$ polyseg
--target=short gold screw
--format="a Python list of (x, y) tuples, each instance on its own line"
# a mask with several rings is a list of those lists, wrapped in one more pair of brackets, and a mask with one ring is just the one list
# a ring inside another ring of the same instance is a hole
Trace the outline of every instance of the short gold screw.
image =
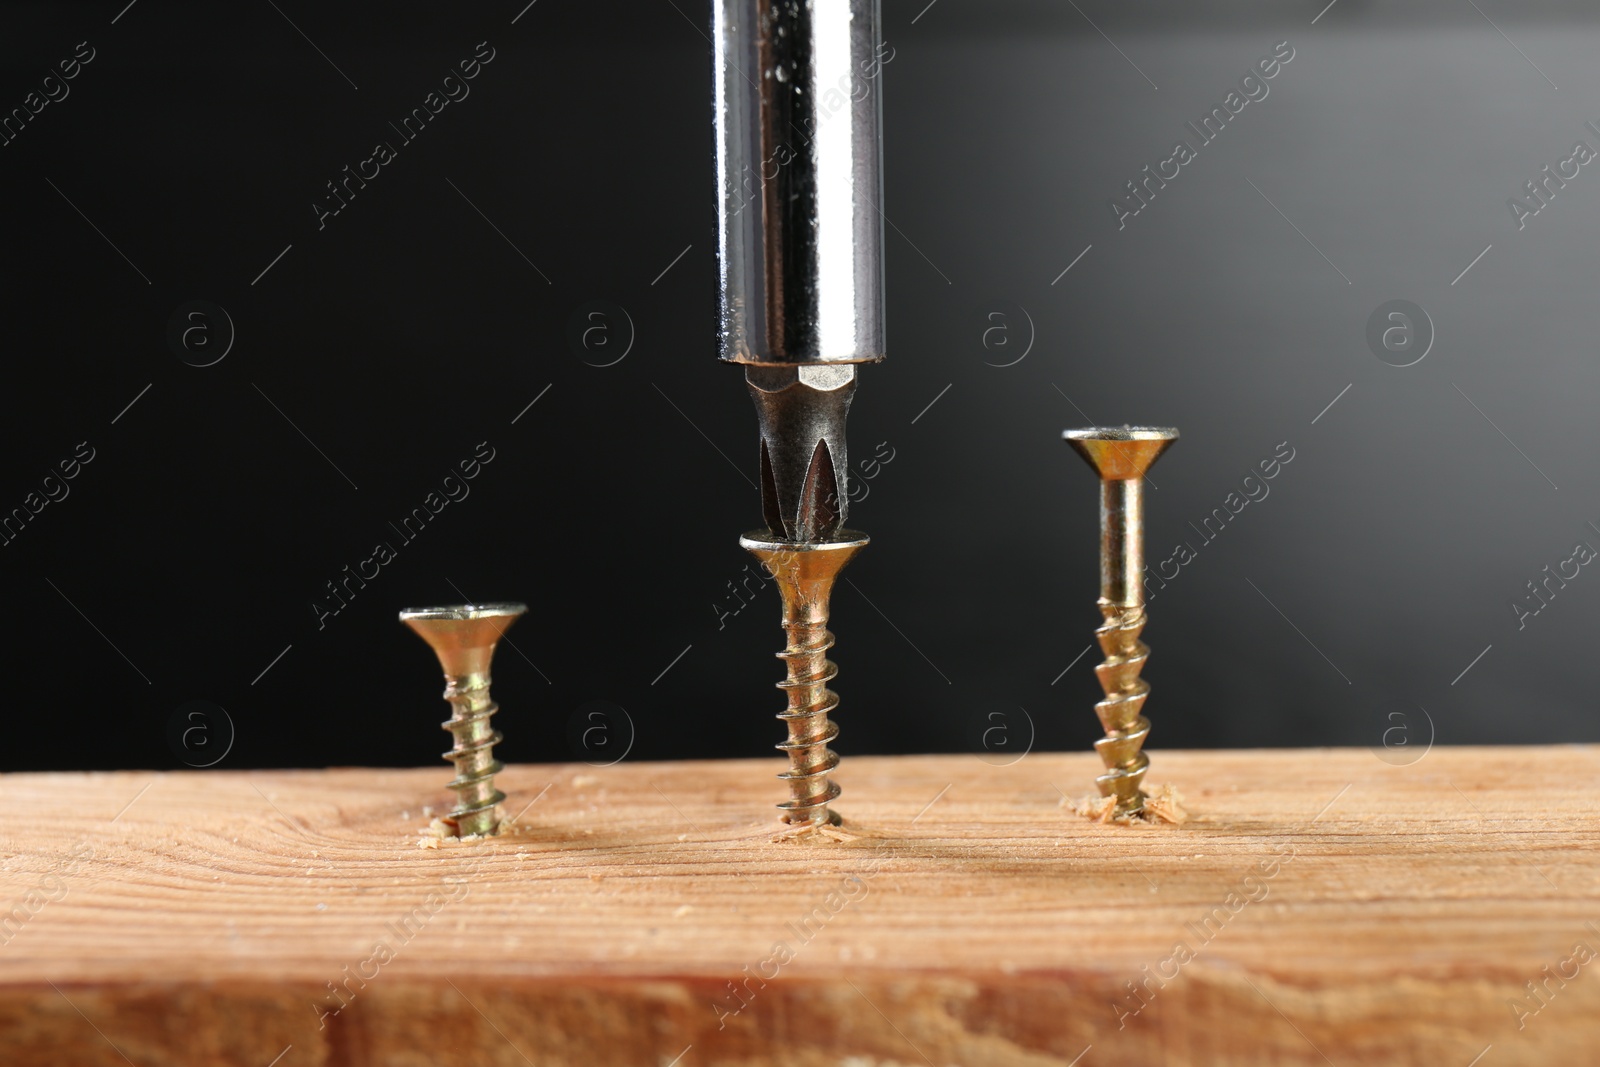
[(1095, 633), (1106, 659), (1095, 668), (1106, 697), (1095, 705), (1106, 736), (1094, 744), (1108, 770), (1096, 780), (1102, 796), (1117, 798), (1113, 818), (1124, 821), (1142, 814), (1147, 796), (1140, 788), (1150, 761), (1141, 749), (1151, 723), (1141, 714), (1150, 686), (1139, 677), (1150, 650), (1138, 639), (1146, 620), (1143, 592), (1144, 551), (1143, 490), (1144, 474), (1178, 436), (1176, 428), (1128, 427), (1067, 430), (1063, 436), (1101, 478), (1100, 529), (1101, 592), (1098, 603), (1105, 620)]
[(457, 792), (457, 805), (448, 818), (456, 824), (459, 836), (492, 834), (498, 825), (497, 806), (506, 796), (494, 787), (493, 777), (504, 766), (493, 758), (493, 747), (503, 737), (489, 726), (489, 718), (499, 709), (490, 696), (490, 665), (499, 637), (528, 609), (518, 602), (402, 610), (398, 618), (427, 641), (437, 655), (448, 683), (443, 697), (451, 703), (452, 717), (442, 727), (453, 734), (454, 746), (443, 758), (454, 762), (458, 774), (449, 787)]
[(840, 700), (828, 687), (838, 669), (826, 656), (835, 639), (827, 627), (831, 591), (838, 574), (869, 542), (865, 535), (842, 529), (834, 542), (794, 542), (773, 540), (766, 531), (756, 531), (741, 537), (741, 545), (758, 557), (778, 585), (782, 603), (782, 624), (787, 638), (785, 651), (777, 655), (787, 663), (787, 678), (776, 685), (787, 694), (788, 708), (777, 716), (789, 726), (788, 740), (776, 746), (790, 755), (791, 768), (779, 776), (789, 784), (792, 798), (778, 805), (783, 811), (782, 821), (799, 828), (837, 825), (840, 819), (828, 806), (840, 795), (840, 788), (829, 776), (840, 760), (828, 746), (838, 735), (838, 728), (828, 717)]

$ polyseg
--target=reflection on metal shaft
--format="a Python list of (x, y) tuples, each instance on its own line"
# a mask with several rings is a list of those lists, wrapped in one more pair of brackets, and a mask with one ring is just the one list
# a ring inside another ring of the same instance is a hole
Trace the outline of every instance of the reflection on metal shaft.
[(721, 358), (734, 362), (788, 364), (873, 362), (883, 358), (882, 250), (879, 71), (881, 64), (878, 4), (871, 0), (715, 0), (714, 30), (721, 278)]

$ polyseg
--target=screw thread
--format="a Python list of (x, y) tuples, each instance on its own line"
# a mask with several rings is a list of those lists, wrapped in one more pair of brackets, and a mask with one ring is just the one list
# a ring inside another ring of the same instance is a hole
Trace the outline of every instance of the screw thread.
[(499, 708), (489, 695), (490, 677), (483, 675), (448, 676), (444, 698), (451, 704), (452, 716), (442, 727), (453, 735), (453, 748), (442, 757), (454, 763), (458, 775), (448, 784), (457, 794), (457, 804), (449, 817), (456, 822), (460, 836), (492, 833), (497, 826), (496, 807), (506, 796), (494, 786), (493, 778), (504, 766), (493, 757), (493, 746), (502, 740), (502, 735), (490, 727), (489, 719)]
[(1150, 761), (1141, 749), (1151, 725), (1141, 712), (1151, 686), (1140, 677), (1150, 649), (1138, 639), (1147, 619), (1142, 605), (1120, 605), (1102, 599), (1099, 604), (1105, 620), (1095, 633), (1106, 659), (1094, 668), (1106, 695), (1095, 707), (1106, 736), (1094, 744), (1108, 770), (1096, 780), (1102, 795), (1117, 797), (1115, 816), (1121, 819), (1142, 813), (1147, 796), (1140, 789)]
[(788, 709), (776, 716), (788, 725), (789, 739), (775, 746), (790, 755), (791, 769), (778, 776), (790, 785), (791, 799), (778, 805), (789, 824), (838, 824), (838, 815), (827, 808), (841, 793), (840, 787), (827, 776), (839, 765), (839, 757), (827, 746), (838, 737), (838, 727), (828, 717), (840, 700), (827, 686), (837, 674), (837, 666), (825, 656), (834, 643), (834, 636), (826, 627), (826, 617), (798, 620), (786, 609), (783, 625), (789, 642), (784, 652), (777, 654), (787, 664), (787, 678), (776, 685), (788, 698)]

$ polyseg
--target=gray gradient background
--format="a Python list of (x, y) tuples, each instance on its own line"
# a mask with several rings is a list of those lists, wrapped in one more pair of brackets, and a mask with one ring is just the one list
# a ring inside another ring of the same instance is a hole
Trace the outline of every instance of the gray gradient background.
[[(587, 758), (569, 727), (604, 700), (633, 759), (765, 755), (781, 735), (776, 594), (719, 621), (746, 560), (735, 539), (757, 523), (754, 416), (736, 370), (715, 363), (714, 207), (706, 5), (539, 2), (441, 12), (418, 5), (293, 15), (315, 49), (268, 6), (220, 12), (144, 1), (110, 23), (122, 5), (6, 6), (3, 93), (8, 107), (85, 37), (100, 56), (0, 159), (9, 226), (4, 507), (86, 437), (98, 458), (0, 557), (14, 613), (7, 657), (15, 716), (5, 767), (179, 766), (164, 730), (190, 699), (225, 708), (238, 736), (223, 766), (430, 763), (444, 745), (436, 665), (393, 614), (408, 603), (522, 598), (535, 606), (495, 662), (506, 760)], [(1150, 604), (1151, 748), (1316, 745), (1448, 744), (1592, 741), (1600, 577), (1585, 569), (1520, 631), (1511, 603), (1580, 539), (1600, 547), (1594, 412), (1600, 171), (1588, 166), (1520, 233), (1505, 201), (1600, 122), (1600, 23), (1580, 5), (1415, 3), (1123, 4), (886, 3), (884, 92), (889, 362), (864, 369), (849, 432), (857, 468), (882, 441), (894, 450), (850, 520), (875, 539), (835, 596), (841, 754), (976, 750), (1059, 749), (1091, 744), (1096, 577), (1095, 480), (1058, 436), (1087, 420), (1178, 425), (1184, 436), (1155, 469), (1148, 504), (1151, 560), (1187, 539), (1199, 554)], [(472, 90), (320, 233), (308, 202), (485, 37), (498, 51)], [(310, 601), (484, 438), (498, 455), (462, 500), (320, 631)], [(1212, 145), (1120, 232), (1106, 203), (1284, 39), (1297, 54)], [(165, 346), (167, 316), (191, 298), (220, 302), (238, 324), (237, 348), (215, 368), (185, 367)], [(1423, 306), (1438, 334), (1424, 361), (1396, 369), (1367, 349), (1367, 316), (1397, 297)], [(570, 315), (595, 298), (626, 307), (638, 339), (615, 367), (585, 366), (565, 340)], [(1296, 456), (1211, 545), (1191, 530), (1285, 440)], [(1025, 359), (983, 344), (999, 310), (1021, 344), (1020, 307), (1035, 335)]]

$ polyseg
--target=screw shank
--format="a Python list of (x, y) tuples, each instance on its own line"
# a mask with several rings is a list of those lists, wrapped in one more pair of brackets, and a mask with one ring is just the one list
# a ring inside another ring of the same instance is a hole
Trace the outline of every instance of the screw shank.
[(1106, 621), (1095, 633), (1106, 658), (1095, 670), (1106, 696), (1095, 708), (1107, 735), (1095, 745), (1108, 771), (1096, 780), (1103, 795), (1117, 797), (1116, 816), (1125, 819), (1141, 812), (1146, 798), (1141, 786), (1149, 760), (1141, 748), (1150, 728), (1141, 711), (1150, 687), (1140, 677), (1149, 649), (1138, 639), (1144, 624), (1142, 573), (1144, 568), (1143, 477), (1101, 480), (1101, 592), (1099, 607)]
[(451, 813), (462, 836), (492, 833), (498, 824), (495, 807), (506, 796), (494, 786), (493, 777), (504, 767), (493, 755), (493, 748), (503, 737), (490, 725), (490, 718), (499, 708), (490, 696), (491, 678), (486, 670), (480, 673), (446, 676), (447, 685), (444, 696), (451, 706), (451, 719), (442, 725), (454, 738), (453, 749), (442, 756), (455, 764), (457, 775), (448, 786), (457, 793), (457, 805)]
[(487, 672), (458, 676), (446, 676), (447, 686), (443, 696), (451, 706), (451, 720), (442, 726), (456, 738), (457, 749), (444, 755), (446, 759), (456, 754), (460, 779), (467, 779), (482, 773), (493, 763), (491, 746), (498, 738), (488, 719), (499, 707), (490, 697), (491, 678)]
[(1101, 531), (1101, 602), (1121, 608), (1131, 608), (1143, 605), (1144, 538), (1143, 483), (1141, 478), (1101, 481)]

